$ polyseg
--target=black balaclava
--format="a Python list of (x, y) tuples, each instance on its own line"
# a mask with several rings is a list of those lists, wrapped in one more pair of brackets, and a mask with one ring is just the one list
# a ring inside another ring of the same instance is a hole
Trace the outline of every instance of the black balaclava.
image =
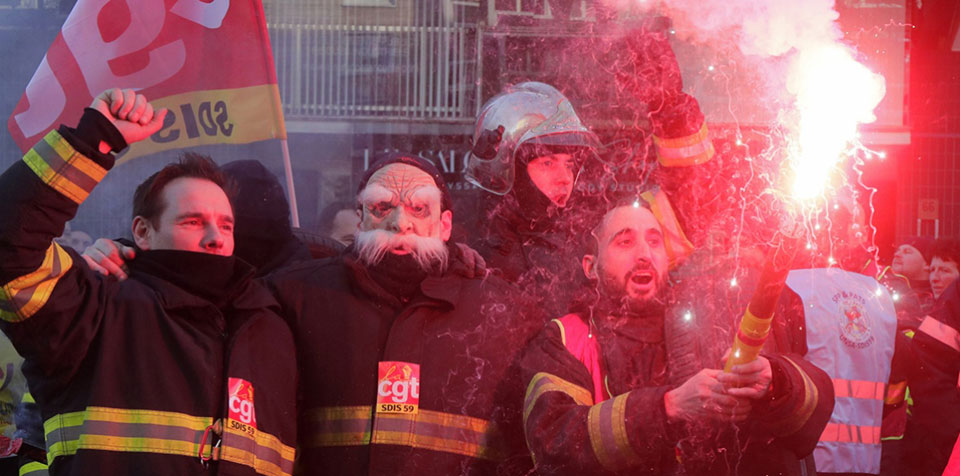
[[(520, 147), (517, 151), (515, 157), (515, 174), (514, 185), (510, 193), (516, 200), (518, 208), (517, 212), (523, 217), (531, 221), (538, 221), (554, 217), (562, 213), (563, 208), (556, 207), (550, 199), (534, 184), (527, 171), (527, 166), (530, 161), (542, 156), (560, 153), (566, 153), (571, 155), (575, 161), (574, 180), (575, 181), (588, 148), (579, 146), (558, 146), (535, 144), (528, 144)], [(571, 194), (571, 201), (566, 202), (569, 208), (573, 199)]]

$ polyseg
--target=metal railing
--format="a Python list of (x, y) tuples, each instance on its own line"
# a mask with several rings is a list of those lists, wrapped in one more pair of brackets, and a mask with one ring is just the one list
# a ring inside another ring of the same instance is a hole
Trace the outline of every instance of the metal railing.
[(438, 121), (471, 121), (477, 109), (477, 82), (481, 46), (476, 25), (454, 24), (447, 26), (413, 26), (318, 24), (268, 24), (276, 63), (279, 85), (285, 113), (288, 118), (311, 119), (364, 119)]

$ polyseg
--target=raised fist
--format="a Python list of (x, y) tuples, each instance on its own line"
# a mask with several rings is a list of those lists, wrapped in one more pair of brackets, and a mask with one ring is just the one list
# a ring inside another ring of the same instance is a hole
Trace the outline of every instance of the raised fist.
[(90, 107), (98, 111), (110, 120), (129, 144), (145, 139), (161, 129), (167, 112), (166, 108), (156, 112), (153, 107), (142, 94), (138, 94), (132, 89), (125, 89), (113, 88), (102, 93), (95, 98)]

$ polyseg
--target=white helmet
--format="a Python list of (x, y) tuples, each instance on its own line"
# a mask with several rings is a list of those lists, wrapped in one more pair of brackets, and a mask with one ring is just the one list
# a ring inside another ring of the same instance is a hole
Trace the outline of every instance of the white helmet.
[(515, 156), (518, 149), (524, 144), (539, 144), (551, 146), (575, 146), (597, 149), (600, 143), (595, 134), (585, 127), (575, 112), (569, 100), (553, 86), (539, 82), (526, 82), (513, 86), (488, 101), (476, 119), (472, 150), (468, 154), (466, 176), (468, 181), (494, 194), (505, 195), (513, 188), (515, 176)]

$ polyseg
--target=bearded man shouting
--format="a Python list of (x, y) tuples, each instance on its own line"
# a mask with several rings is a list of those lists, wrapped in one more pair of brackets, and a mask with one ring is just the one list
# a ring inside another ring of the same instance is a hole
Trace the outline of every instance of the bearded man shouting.
[[(653, 475), (804, 474), (804, 460), (812, 451), (833, 407), (832, 383), (826, 374), (797, 355), (769, 352), (750, 363), (734, 366), (730, 373), (720, 371), (721, 357), (699, 359), (692, 339), (709, 339), (714, 327), (725, 327), (728, 335), (712, 342), (730, 343), (729, 330), (735, 328), (731, 319), (717, 326), (687, 303), (685, 312), (677, 313), (678, 299), (668, 284), (668, 242), (677, 238), (665, 230), (641, 199), (632, 199), (608, 210), (594, 229), (587, 254), (582, 258), (583, 272), (597, 284), (584, 292), (574, 312), (550, 322), (531, 343), (521, 359), (522, 384), (526, 391), (523, 419), (526, 438), (540, 474), (648, 474)], [(693, 283), (698, 297), (706, 294), (716, 276), (702, 275)], [(793, 342), (777, 335), (768, 342)], [(729, 297), (725, 296), (712, 312), (724, 307)], [(678, 329), (692, 326), (702, 319), (702, 329)]]
[(523, 330), (520, 310), (511, 303), (509, 288), (497, 278), (472, 278), (472, 265), (450, 241), (452, 213), (450, 196), (438, 170), (424, 159), (396, 153), (374, 164), (361, 181), (357, 201), (360, 217), (355, 243), (339, 257), (296, 265), (269, 278), (269, 282), (295, 332), (300, 373), (301, 413), (299, 474), (336, 475), (492, 474), (514, 463), (529, 464), (519, 424), (522, 396), (502, 397), (498, 390), (520, 386), (510, 380), (508, 369), (532, 332)]

